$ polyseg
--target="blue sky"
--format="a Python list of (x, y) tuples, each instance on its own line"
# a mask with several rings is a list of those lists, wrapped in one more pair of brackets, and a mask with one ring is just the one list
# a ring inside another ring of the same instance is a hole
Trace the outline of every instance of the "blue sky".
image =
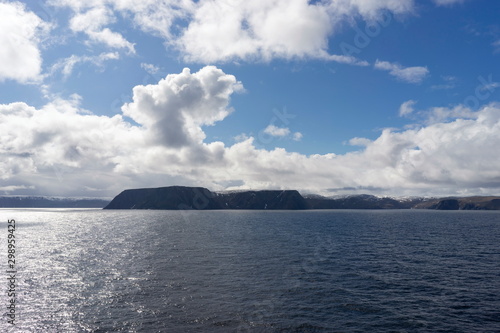
[(4, 46), (0, 56), (0, 191), (5, 195), (113, 196), (125, 188), (175, 185), (200, 185), (214, 190), (235, 189), (291, 188), (328, 195), (368, 193), (379, 195), (487, 195), (500, 193), (500, 157), (496, 150), (500, 142), (500, 21), (500, 3), (486, 0), (435, 0), (431, 1), (347, 0), (326, 1), (284, 0), (246, 2), (237, 0), (187, 1), (69, 0), (0, 1), (0, 41)]

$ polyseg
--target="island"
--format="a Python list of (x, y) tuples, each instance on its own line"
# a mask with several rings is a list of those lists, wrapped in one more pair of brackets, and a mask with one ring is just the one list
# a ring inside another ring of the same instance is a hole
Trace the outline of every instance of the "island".
[(296, 210), (319, 209), (424, 209), (447, 210), (500, 210), (500, 197), (488, 196), (433, 198), (414, 197), (404, 198), (379, 197), (371, 195), (352, 195), (341, 197), (327, 197), (313, 194), (303, 195), (296, 190), (253, 190), (214, 192), (202, 187), (170, 186), (168, 187), (131, 189), (125, 190), (116, 196), (104, 209), (142, 209), (165, 210), (222, 210), (227, 209), (240, 210)]

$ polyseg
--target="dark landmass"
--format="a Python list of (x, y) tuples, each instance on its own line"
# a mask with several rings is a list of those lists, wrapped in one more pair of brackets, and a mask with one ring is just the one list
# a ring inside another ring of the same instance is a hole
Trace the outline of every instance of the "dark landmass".
[(426, 200), (422, 198), (402, 199), (398, 199), (386, 197), (378, 197), (370, 195), (354, 195), (337, 198), (331, 198), (315, 195), (313, 196), (306, 196), (309, 209), (410, 209), (424, 200)]
[(123, 191), (108, 204), (104, 209), (164, 209), (168, 210), (187, 209), (222, 209), (220, 203), (214, 199), (215, 194), (205, 188), (196, 187), (172, 186), (170, 187), (135, 189), (131, 189)]
[(336, 198), (311, 195), (302, 196), (297, 190), (273, 190), (222, 192), (212, 192), (205, 188), (197, 187), (172, 186), (157, 188), (133, 189), (125, 190), (114, 198), (104, 209), (154, 209), (177, 210), (250, 209), (285, 210), (324, 209), (424, 209), (447, 210), (500, 210), (500, 197), (479, 197), (481, 196), (458, 198), (401, 198), (379, 197), (368, 195), (354, 195)]
[(197, 187), (172, 186), (167, 187), (148, 189), (133, 189), (123, 191), (108, 204), (104, 209), (165, 209), (169, 210), (188, 209), (206, 210), (219, 209), (308, 209), (307, 201), (302, 197), (298, 191), (292, 190), (283, 191), (279, 190), (250, 191), (240, 192), (232, 192), (220, 193), (212, 192), (205, 188)]
[(460, 197), (462, 198), (455, 197), (435, 199), (430, 199), (420, 203), (413, 208), (420, 209), (427, 209), (450, 210), (500, 210), (500, 197), (492, 196), (474, 196), (472, 197)]
[(46, 197), (15, 196), (0, 196), (0, 208), (104, 208), (109, 202), (109, 200), (85, 198), (85, 199), (64, 198)]
[(311, 194), (302, 196), (297, 190), (272, 190), (250, 191), (214, 192), (202, 187), (171, 186), (156, 188), (132, 189), (123, 191), (111, 201), (97, 198), (65, 198), (34, 196), (0, 196), (0, 208), (85, 208), (183, 210), (253, 209), (282, 210), (329, 209), (422, 209), (445, 210), (500, 210), (500, 196), (493, 196), (449, 197), (443, 198), (424, 198), (420, 197), (402, 198), (380, 197), (369, 195), (354, 195), (339, 197), (327, 197)]
[(278, 209), (295, 210), (308, 209), (309, 207), (305, 198), (296, 190), (263, 190), (261, 191), (251, 191), (227, 193), (218, 193), (216, 198), (224, 208), (229, 209)]

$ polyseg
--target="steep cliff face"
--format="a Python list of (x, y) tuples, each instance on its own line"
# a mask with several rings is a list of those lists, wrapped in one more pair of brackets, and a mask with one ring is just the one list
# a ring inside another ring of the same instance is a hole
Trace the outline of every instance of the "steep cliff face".
[(299, 192), (293, 190), (287, 191), (253, 191), (222, 193), (214, 193), (205, 188), (195, 187), (172, 186), (168, 187), (145, 189), (137, 189), (125, 190), (113, 199), (105, 209), (156, 209), (175, 210), (194, 209), (199, 210), (222, 209), (307, 209), (307, 203)]

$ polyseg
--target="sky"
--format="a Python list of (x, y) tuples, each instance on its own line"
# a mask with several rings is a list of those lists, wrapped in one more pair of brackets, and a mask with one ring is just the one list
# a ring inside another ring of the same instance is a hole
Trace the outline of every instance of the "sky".
[(500, 2), (489, 0), (197, 0), (90, 0), (0, 1), (0, 195), (36, 195), (111, 198), (125, 189), (177, 185), (206, 187), (214, 191), (248, 189), (291, 189), (330, 196), (366, 193), (381, 196), (500, 195)]

